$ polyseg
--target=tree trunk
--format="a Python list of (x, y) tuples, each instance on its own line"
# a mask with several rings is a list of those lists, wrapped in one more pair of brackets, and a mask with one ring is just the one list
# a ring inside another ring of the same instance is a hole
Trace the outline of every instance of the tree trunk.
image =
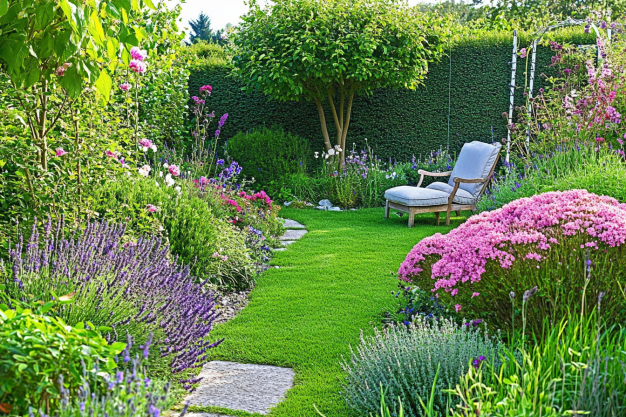
[(325, 145), (327, 151), (331, 149), (332, 147), (331, 143), (330, 142), (326, 121), (322, 104), (321, 100), (320, 100), (316, 98), (317, 99), (315, 99), (322, 129), (323, 137)]

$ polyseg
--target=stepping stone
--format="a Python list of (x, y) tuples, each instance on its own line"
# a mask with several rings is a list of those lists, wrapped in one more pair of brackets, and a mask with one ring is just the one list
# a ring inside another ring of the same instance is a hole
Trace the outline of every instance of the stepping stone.
[[(271, 250), (274, 252), (278, 252), (283, 251), (287, 248), (275, 248)], [(282, 242), (283, 244), (286, 242)]]
[[(281, 241), (281, 245), (282, 244), (286, 246), (290, 245), (296, 242), (292, 240), (288, 240), (290, 241)], [(284, 250), (286, 248), (280, 248)]]
[[(275, 406), (284, 398), (286, 391), (293, 387), (294, 373), (292, 369), (265, 365), (243, 364), (221, 361), (213, 361), (204, 365), (199, 377), (203, 378), (197, 390), (186, 398), (184, 402), (189, 402), (189, 406), (214, 406), (253, 413), (268, 414), (271, 407)], [(197, 417), (212, 417), (212, 414), (198, 413)]]
[(284, 223), (284, 227), (288, 229), (303, 229), (306, 227), (305, 226), (296, 221), (289, 219), (285, 219)]
[[(185, 414), (185, 417), (236, 417), (234, 416), (229, 416), (221, 414), (208, 413), (200, 412), (189, 412)], [(178, 414), (172, 414), (175, 416)]]
[(289, 229), (291, 230), (286, 230), (285, 234), (279, 238), (281, 241), (285, 241), (298, 240), (308, 232), (305, 230), (297, 230)]

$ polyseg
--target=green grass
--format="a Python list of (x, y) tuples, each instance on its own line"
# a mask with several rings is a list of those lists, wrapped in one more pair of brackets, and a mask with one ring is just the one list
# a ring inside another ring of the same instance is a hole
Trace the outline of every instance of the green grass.
[(212, 352), (211, 360), (222, 360), (289, 367), (295, 370), (294, 386), (287, 394), (285, 399), (269, 415), (286, 417), (317, 416), (313, 403), (326, 417), (357, 416), (344, 405), (339, 393), (343, 374), (339, 364), (342, 355), (350, 355), (349, 345), (358, 345), (360, 329), (366, 334), (373, 334), (372, 326), (380, 326), (381, 314), (385, 309), (394, 309), (395, 302), (390, 293), (397, 285), (395, 274), (410, 249), (423, 238), (438, 232), (445, 233), (465, 218), (452, 219), (452, 227), (435, 226), (434, 214), (417, 216), (414, 229), (407, 228), (407, 216), (400, 218), (393, 214), (389, 220), (384, 220), (383, 209), (367, 209), (343, 212), (325, 212), (310, 210), (285, 209), (280, 215), (301, 222), (310, 232), (285, 251), (277, 253), (271, 264), (276, 266), (260, 276), (256, 287), (250, 295), (250, 303), (235, 319), (214, 329), (212, 338), (225, 337), (225, 342)]

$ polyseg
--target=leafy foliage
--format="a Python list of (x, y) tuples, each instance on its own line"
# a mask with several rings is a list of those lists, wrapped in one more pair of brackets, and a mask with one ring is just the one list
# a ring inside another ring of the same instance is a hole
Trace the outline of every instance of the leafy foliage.
[(255, 181), (261, 187), (267, 186), (271, 181), (278, 180), (287, 175), (306, 172), (311, 160), (311, 152), (307, 141), (297, 136), (288, 133), (280, 128), (276, 129), (260, 128), (248, 133), (239, 133), (228, 141), (227, 150), (229, 156), (240, 163), (243, 168), (242, 175), (248, 178), (254, 177)]
[(421, 13), (409, 8), (403, 0), (341, 0), (330, 2), (315, 0), (280, 0), (263, 9), (253, 1), (240, 27), (233, 37), (235, 50), (234, 71), (242, 80), (247, 91), (258, 90), (278, 100), (293, 101), (303, 98), (315, 101), (319, 114), (326, 150), (332, 149), (322, 105), (327, 99), (333, 114), (333, 118), (337, 131), (336, 145), (344, 149), (355, 95), (372, 93), (376, 88), (389, 87), (415, 88), (424, 78), (430, 63), (442, 56), (449, 22), (442, 16)]
[(0, 384), (0, 398), (2, 402), (9, 405), (13, 414), (22, 415), (28, 412), (30, 406), (47, 410), (58, 408), (63, 389), (75, 394), (85, 382), (87, 374), (93, 377), (99, 368), (109, 370), (117, 367), (113, 358), (125, 348), (126, 344), (117, 342), (109, 345), (91, 323), (77, 322), (72, 326), (65, 323), (62, 318), (43, 315), (58, 304), (49, 301), (39, 309), (32, 310), (18, 304), (11, 310), (6, 304), (0, 305)]
[[(443, 148), (453, 154), (458, 153), (464, 143), (476, 140), (487, 142), (497, 141), (507, 136), (507, 122), (501, 115), (509, 106), (510, 69), (512, 37), (508, 32), (486, 32), (467, 37), (447, 49), (451, 62), (444, 58), (440, 63), (430, 63), (424, 85), (416, 91), (404, 89), (380, 88), (370, 96), (355, 96), (350, 126), (350, 138), (345, 149), (351, 149), (354, 142), (356, 149), (364, 149), (369, 145), (380, 159), (386, 160), (391, 157), (398, 161), (410, 161), (412, 157), (423, 160), (428, 158), (432, 150)], [(246, 82), (235, 77), (229, 77), (230, 69), (227, 57), (214, 53), (209, 63), (199, 59), (189, 78), (189, 95), (196, 95), (200, 86), (210, 83), (215, 88), (211, 103), (219, 112), (216, 117), (229, 113), (229, 122), (221, 131), (221, 137), (227, 141), (240, 132), (247, 132), (259, 127), (281, 126), (286, 132), (306, 138), (314, 152), (324, 150), (320, 137), (320, 127), (315, 106), (307, 101), (282, 103), (256, 91), (243, 92)], [(585, 45), (595, 43), (595, 37), (580, 29), (552, 33), (555, 40)], [(551, 57), (556, 53), (548, 47), (540, 46), (537, 55), (537, 73), (554, 74), (556, 68), (550, 67)], [(524, 71), (518, 70), (516, 84), (521, 87), (516, 91), (516, 106), (523, 106)], [(534, 38), (529, 34), (519, 33), (519, 45), (526, 45)], [(535, 81), (536, 89), (545, 88), (548, 84), (545, 79), (538, 77)], [(324, 113), (325, 120), (333, 120), (332, 110), (326, 106)], [(329, 122), (328, 129), (331, 137), (337, 134), (334, 124)], [(448, 101), (449, 97), (451, 113), (448, 141)]]
[(478, 370), (470, 369), (468, 374), (461, 378), (453, 393), (460, 403), (453, 415), (457, 417), (466, 416), (468, 412), (494, 416), (529, 415), (557, 416), (566, 415), (589, 415), (604, 417), (620, 415), (626, 412), (626, 387), (623, 382), (626, 378), (624, 364), (626, 360), (626, 333), (623, 328), (602, 322), (600, 307), (596, 314), (582, 319), (574, 314), (555, 322), (545, 318), (543, 335), (534, 346), (526, 346), (518, 341), (502, 349), (501, 354), (508, 359), (500, 370), (485, 365)]

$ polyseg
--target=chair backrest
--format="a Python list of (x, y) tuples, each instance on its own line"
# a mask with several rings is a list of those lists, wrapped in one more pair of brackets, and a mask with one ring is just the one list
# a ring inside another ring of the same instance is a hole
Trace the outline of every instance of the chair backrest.
[[(500, 143), (489, 144), (477, 141), (464, 144), (454, 167), (448, 185), (455, 186), (453, 179), (457, 177), (468, 179), (482, 178), (485, 179), (490, 175), (497, 161), (501, 147)], [(458, 187), (470, 193), (474, 198), (478, 198), (486, 183), (476, 183), (472, 184), (462, 183)]]

